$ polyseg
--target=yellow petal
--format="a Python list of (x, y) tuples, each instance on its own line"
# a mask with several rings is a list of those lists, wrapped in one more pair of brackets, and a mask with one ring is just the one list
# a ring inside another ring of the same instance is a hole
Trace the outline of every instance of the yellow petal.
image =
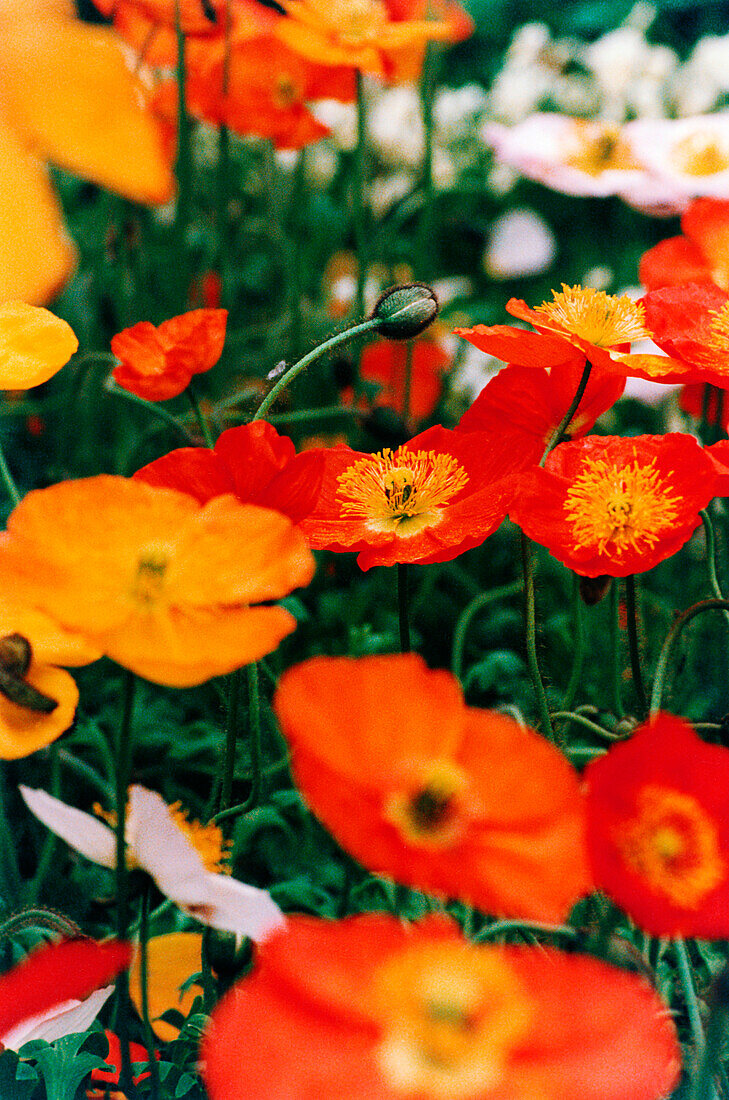
[(0, 304), (0, 389), (27, 389), (41, 384), (53, 376), (67, 363), (78, 347), (78, 341), (69, 325), (45, 309), (18, 302), (9, 301)]
[(14, 703), (0, 694), (0, 759), (8, 760), (25, 757), (55, 740), (72, 724), (79, 696), (78, 689), (72, 677), (64, 670), (42, 665), (38, 666), (32, 665), (26, 679), (33, 687), (56, 700), (59, 706), (49, 714), (44, 714), (27, 709)]
[(75, 250), (67, 235), (56, 199), (43, 167), (19, 145), (14, 136), (0, 123), (0, 300), (17, 299), (37, 304), (51, 300), (70, 277), (75, 265)]
[[(187, 1016), (195, 998), (201, 992), (194, 984), (184, 993), (180, 994), (180, 987), (201, 968), (201, 933), (172, 933), (151, 938), (148, 943), (148, 1006), (153, 1029), (158, 1037), (164, 1041), (171, 1041), (177, 1037), (179, 1029), (157, 1018), (169, 1009), (175, 1009)], [(130, 994), (133, 1002), (141, 1016), (142, 1008), (140, 960), (138, 953), (130, 970)]]
[(171, 168), (164, 156), (159, 127), (144, 107), (139, 88), (127, 66), (117, 38), (111, 30), (49, 15), (40, 20), (20, 20), (8, 28), (0, 21), (0, 94), (7, 119), (30, 150), (72, 172), (92, 180), (135, 201), (153, 204), (165, 202), (172, 194)]

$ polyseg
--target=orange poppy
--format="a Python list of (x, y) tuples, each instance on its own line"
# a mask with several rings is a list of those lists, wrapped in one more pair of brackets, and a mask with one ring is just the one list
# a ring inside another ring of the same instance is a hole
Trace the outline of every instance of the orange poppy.
[(646, 321), (644, 305), (626, 296), (609, 295), (602, 291), (563, 284), (561, 292), (552, 291), (553, 300), (531, 309), (523, 300), (511, 299), (506, 304), (507, 311), (514, 316), (533, 325), (538, 333), (508, 326), (479, 326), (454, 331), (482, 350), (515, 365), (547, 368), (567, 363), (584, 363), (586, 358), (603, 372), (664, 382), (689, 380), (689, 369), (684, 362), (653, 354), (629, 354), (630, 343), (654, 335)]
[(718, 478), (711, 460), (692, 436), (674, 433), (665, 436), (611, 437), (590, 437), (558, 446), (549, 456), (544, 469), (530, 470), (522, 476), (520, 491), (510, 516), (532, 540), (548, 548), (557, 559), (582, 576), (624, 576), (648, 570), (677, 552), (700, 523), (699, 513), (718, 492)]
[(649, 291), (667, 286), (710, 282), (729, 292), (729, 201), (703, 197), (692, 202), (681, 218), (682, 235), (664, 240), (644, 254), (639, 264), (639, 278)]
[(391, 407), (402, 418), (405, 413), (406, 389), (408, 389), (408, 416), (416, 421), (424, 420), (432, 414), (443, 392), (443, 376), (451, 361), (451, 357), (438, 342), (428, 339), (419, 339), (413, 345), (410, 383), (407, 387), (407, 372), (408, 350), (406, 344), (383, 339), (364, 348), (360, 363), (360, 376), (364, 381), (378, 384), (381, 388), (374, 401), (375, 406)]
[(69, 325), (45, 309), (18, 302), (0, 302), (0, 389), (22, 390), (35, 387), (49, 380), (66, 364), (78, 348), (78, 341)]
[(288, 47), (309, 60), (321, 65), (348, 66), (376, 76), (398, 79), (398, 66), (405, 66), (408, 76), (412, 73), (413, 61), (422, 60), (424, 45), (431, 40), (450, 41), (454, 30), (449, 22), (427, 19), (424, 12), (419, 18), (400, 19), (398, 12), (394, 18), (386, 0), (281, 0), (287, 17), (277, 23), (274, 33)]
[[(202, 932), (177, 932), (151, 937), (147, 944), (148, 986), (148, 1008), (154, 1034), (162, 1040), (168, 1042), (177, 1038), (180, 1028), (160, 1018), (169, 1010), (179, 1011), (184, 1017), (188, 1016), (196, 997), (200, 995), (200, 988), (196, 983), (188, 984), (190, 977), (201, 970)], [(138, 1012), (142, 1014), (141, 957), (138, 953), (132, 963), (129, 976), (130, 996)]]
[(513, 474), (534, 459), (513, 448), (508, 433), (493, 434), (453, 432), (436, 425), (397, 449), (367, 455), (341, 446), (322, 451), (324, 471), (320, 500), (311, 514), (300, 524), (312, 548), (359, 552), (358, 563), (364, 571), (372, 566), (411, 562), (424, 563), (449, 561), (468, 549), (479, 545), (502, 524), (516, 489)]
[(683, 367), (684, 380), (688, 382), (707, 382), (723, 388), (729, 388), (729, 369), (726, 364), (729, 351), (729, 294), (711, 282), (667, 286), (649, 292), (643, 299), (646, 318), (651, 328), (654, 341)]
[(281, 597), (312, 578), (314, 562), (299, 531), (280, 513), (240, 503), (230, 496), (219, 497), (202, 507), (189, 495), (118, 477), (102, 476), (62, 483), (29, 493), (8, 518), (8, 530), (0, 547), (0, 576), (26, 604), (40, 608), (67, 629), (79, 632), (93, 645), (125, 667), (157, 683), (180, 687), (194, 685), (253, 661), (274, 649), (295, 627), (295, 619), (281, 607), (250, 605)]
[(145, 321), (124, 330), (112, 338), (111, 350), (121, 363), (112, 371), (113, 378), (120, 386), (142, 398), (152, 401), (166, 400), (179, 395), (188, 385), (193, 375), (208, 371), (219, 361), (224, 345), (228, 311), (216, 309), (199, 309), (169, 319), (157, 327)]
[(128, 68), (114, 31), (79, 21), (63, 5), (41, 0), (30, 7), (4, 2), (0, 10), (0, 98), (3, 104), (0, 143), (0, 298), (42, 303), (52, 298), (69, 278), (75, 263), (75, 250), (65, 231), (62, 214), (43, 165), (46, 160), (138, 202), (160, 204), (172, 195), (173, 179), (156, 124), (144, 104), (141, 89)]
[(172, 488), (192, 495), (202, 504), (220, 495), (234, 494), (241, 503), (255, 504), (281, 512), (297, 523), (313, 510), (319, 495), (323, 471), (323, 460), (320, 453), (308, 452), (297, 455), (293, 443), (288, 437), (279, 435), (273, 426), (264, 421), (255, 421), (249, 424), (229, 429), (220, 435), (214, 448), (183, 448), (173, 451), (136, 472), (134, 478), (155, 486)]
[(294, 915), (285, 931), (264, 944), (254, 972), (237, 984), (214, 1010), (202, 1047), (203, 1075), (211, 1100), (309, 1100), (324, 1096), (345, 1096), (349, 1100), (510, 1100), (542, 1097), (563, 1100), (659, 1100), (669, 1094), (680, 1076), (680, 1048), (669, 1012), (646, 980), (593, 958), (540, 947), (506, 947), (468, 943), (451, 921), (436, 916), (407, 927), (395, 917), (371, 914), (333, 922)]
[(583, 808), (575, 771), (550, 743), (505, 715), (465, 707), (457, 679), (445, 671), (429, 671), (418, 655), (360, 658), (314, 658), (289, 670), (280, 681), (273, 706), (291, 748), (294, 777), (308, 803), (345, 849), (371, 869), (402, 883), (470, 902), (487, 912), (558, 921), (565, 917), (573, 903), (590, 888), (583, 845)]
[[(520, 436), (520, 446), (532, 452), (536, 463), (566, 414), (577, 392), (583, 369), (582, 363), (567, 363), (552, 367), (549, 373), (511, 365), (500, 371), (486, 386), (459, 421), (457, 430), (498, 432), (508, 423), (510, 432)], [(625, 386), (625, 378), (593, 370), (580, 403), (566, 430), (568, 438), (578, 438), (591, 429), (598, 418), (622, 396)]]
[(635, 731), (628, 741), (615, 746), (604, 756), (587, 766), (588, 842), (596, 883), (620, 905), (641, 928), (654, 935), (725, 939), (729, 934), (729, 821), (725, 794), (729, 780), (729, 749), (704, 743), (684, 720), (662, 712)]

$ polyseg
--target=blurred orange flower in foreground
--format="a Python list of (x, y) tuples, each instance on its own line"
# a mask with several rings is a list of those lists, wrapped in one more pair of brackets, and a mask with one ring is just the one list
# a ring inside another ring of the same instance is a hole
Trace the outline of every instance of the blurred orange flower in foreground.
[(8, 530), (0, 545), (0, 579), (26, 604), (41, 608), (67, 629), (80, 632), (93, 646), (125, 667), (157, 683), (180, 687), (197, 684), (257, 659), (274, 649), (295, 627), (295, 619), (282, 607), (249, 605), (279, 598), (311, 580), (315, 564), (298, 529), (283, 514), (238, 502), (231, 496), (220, 497), (202, 507), (189, 495), (118, 477), (102, 476), (57, 484), (28, 494), (8, 518)]
[(178, 396), (186, 388), (194, 374), (206, 372), (216, 364), (221, 356), (225, 340), (227, 311), (220, 309), (199, 309), (171, 318), (157, 327), (146, 321), (137, 324), (114, 336), (111, 342), (112, 352), (121, 362), (111, 373), (117, 384), (140, 397), (150, 401), (165, 400)]
[(203, 1074), (211, 1100), (309, 1100), (333, 1096), (354, 1100), (630, 1100), (659, 1100), (669, 1094), (680, 1074), (680, 1046), (668, 1011), (645, 979), (619, 970), (597, 959), (544, 948), (484, 946), (466, 942), (453, 922), (437, 916), (407, 927), (396, 917), (369, 914), (335, 922), (297, 916), (262, 948), (255, 971), (236, 985), (214, 1011), (202, 1048)]
[(40, 0), (22, 6), (10, 0), (0, 0), (0, 285), (0, 298), (42, 303), (53, 297), (69, 277), (75, 262), (75, 250), (64, 229), (62, 215), (42, 162), (48, 161), (141, 203), (159, 204), (171, 197), (173, 184), (170, 168), (164, 156), (157, 126), (145, 109), (140, 90), (127, 65), (113, 30), (81, 23), (63, 3)]
[(67, 363), (78, 347), (78, 340), (69, 325), (45, 309), (14, 301), (0, 302), (0, 389), (24, 390), (40, 385), (50, 379)]
[(470, 902), (489, 913), (559, 921), (565, 917), (575, 900), (590, 889), (584, 844), (584, 810), (576, 775), (566, 759), (546, 740), (506, 716), (465, 706), (458, 681), (448, 672), (428, 670), (420, 657), (410, 655), (354, 659), (314, 658), (289, 670), (281, 679), (273, 706), (291, 747), (293, 774), (308, 803), (343, 846), (367, 867), (402, 883)]

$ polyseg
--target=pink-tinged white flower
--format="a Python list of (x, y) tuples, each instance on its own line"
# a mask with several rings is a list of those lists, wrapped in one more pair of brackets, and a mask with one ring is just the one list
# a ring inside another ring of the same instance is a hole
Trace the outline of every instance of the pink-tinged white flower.
[(128, 966), (131, 958), (131, 946), (116, 940), (101, 944), (84, 938), (63, 941), (38, 948), (21, 963), (0, 977), (0, 1048), (17, 1049), (33, 1039), (43, 1039), (50, 1042), (65, 1035), (85, 1031), (112, 991), (111, 979)]
[(549, 269), (554, 262), (557, 252), (557, 245), (555, 237), (547, 222), (536, 212), (528, 208), (514, 208), (499, 216), (492, 225), (489, 240), (482, 260), (484, 271), (494, 279), (507, 279), (539, 274)]
[[(169, 806), (159, 794), (135, 784), (130, 788), (125, 827), (128, 867), (147, 871), (161, 891), (184, 911), (203, 924), (261, 941), (284, 923), (283, 914), (267, 892), (234, 879), (218, 870), (224, 857), (224, 843), (219, 829), (189, 821), (176, 805)], [(98, 818), (69, 806), (42, 790), (21, 786), (20, 791), (30, 810), (57, 835), (92, 861), (111, 869), (116, 866), (116, 840), (114, 830)]]
[(715, 114), (674, 120), (638, 120), (627, 125), (624, 129), (625, 139), (636, 158), (669, 187), (673, 188), (682, 198), (682, 207), (686, 206), (690, 199), (702, 196), (729, 198), (729, 110)]

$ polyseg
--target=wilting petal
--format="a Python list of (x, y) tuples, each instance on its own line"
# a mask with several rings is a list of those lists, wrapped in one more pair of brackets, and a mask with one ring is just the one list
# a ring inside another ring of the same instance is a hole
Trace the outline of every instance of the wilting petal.
[(78, 341), (68, 324), (45, 309), (18, 302), (8, 302), (0, 304), (0, 389), (27, 389), (41, 384), (51, 378), (67, 363), (78, 347)]
[(95, 817), (65, 804), (41, 789), (32, 789), (22, 785), (18, 788), (26, 804), (39, 820), (76, 850), (98, 864), (110, 868), (115, 867), (116, 861), (114, 832)]
[(114, 990), (114, 985), (108, 985), (96, 991), (84, 1000), (69, 1000), (49, 1010), (27, 1018), (0, 1037), (0, 1041), (5, 1048), (17, 1051), (26, 1043), (40, 1039), (50, 1043), (61, 1037), (86, 1031)]

